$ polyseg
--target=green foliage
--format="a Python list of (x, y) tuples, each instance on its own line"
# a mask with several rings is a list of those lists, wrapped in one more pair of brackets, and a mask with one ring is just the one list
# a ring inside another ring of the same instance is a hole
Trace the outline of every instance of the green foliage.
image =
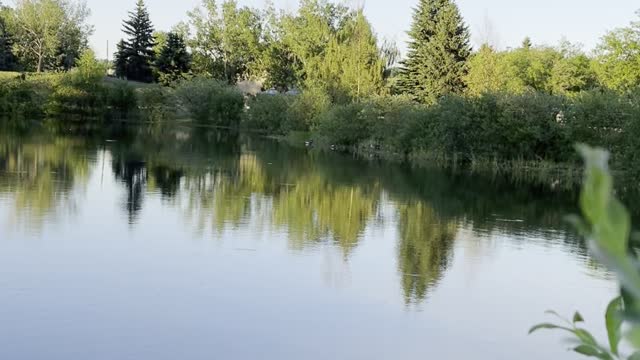
[(260, 77), (263, 71), (262, 61), (264, 46), (262, 39), (262, 20), (258, 11), (248, 7), (238, 7), (236, 0), (225, 0), (219, 8), (214, 0), (203, 0), (201, 6), (189, 13), (190, 25), (195, 29), (195, 36), (188, 42), (193, 52), (194, 71), (199, 74), (204, 74), (230, 83)]
[(477, 53), (473, 54), (469, 63), (469, 72), (465, 79), (468, 94), (475, 96), (488, 92), (506, 92), (520, 94), (529, 91), (535, 91), (561, 95), (577, 93), (595, 88), (597, 84), (596, 75), (592, 68), (591, 60), (578, 49), (565, 41), (558, 49), (549, 47), (534, 47), (530, 44), (518, 49), (500, 52), (496, 51), (487, 45), (483, 45)]
[(17, 69), (17, 60), (13, 52), (14, 40), (13, 34), (11, 33), (10, 24), (11, 9), (3, 6), (0, 2), (0, 71), (11, 71)]
[(338, 105), (333, 107), (327, 112), (322, 114), (319, 119), (319, 124), (317, 130), (319, 135), (327, 142), (335, 145), (344, 146), (354, 146), (370, 137), (371, 124), (375, 119), (375, 111), (371, 111), (359, 102), (346, 105)]
[(423, 103), (435, 103), (441, 96), (461, 93), (465, 87), (463, 79), (467, 72), (467, 64), (471, 51), (469, 43), (470, 35), (457, 6), (452, 0), (420, 0), (413, 16), (413, 23), (409, 34), (411, 38), (407, 58), (404, 62), (400, 88), (402, 92), (410, 95), (416, 100)]
[(190, 71), (191, 61), (191, 57), (187, 50), (184, 40), (178, 33), (171, 32), (166, 35), (166, 40), (159, 53), (155, 62), (155, 67), (158, 73), (158, 81), (166, 86), (184, 77), (184, 75)]
[(595, 67), (600, 81), (605, 87), (619, 91), (625, 91), (634, 89), (640, 85), (640, 21), (632, 22), (630, 26), (612, 31), (605, 35), (597, 49), (596, 65)]
[(370, 97), (379, 93), (382, 87), (383, 74), (385, 70), (385, 64), (377, 44), (377, 40), (369, 23), (360, 9), (346, 18), (344, 24), (340, 30), (330, 41), (323, 61), (320, 66), (320, 77), (314, 81), (324, 84), (332, 97), (337, 102), (345, 103), (352, 100), (360, 100)]
[(0, 119), (25, 120), (32, 120), (41, 118), (44, 114), (44, 106), (57, 80), (53, 77), (40, 77), (30, 80), (24, 80), (20, 78), (4, 79), (0, 79), (0, 115)]
[(90, 13), (84, 2), (74, 2), (59, 0), (19, 0), (10, 14), (10, 28), (14, 38), (14, 50), (24, 67), (40, 72), (48, 68), (53, 69), (59, 68), (69, 69), (83, 50), (87, 47), (87, 39), (94, 29), (85, 23)]
[(125, 77), (130, 80), (145, 82), (153, 81), (152, 64), (154, 60), (154, 53), (153, 49), (154, 45), (154, 30), (145, 4), (143, 0), (138, 0), (136, 6), (135, 10), (129, 13), (129, 19), (125, 20), (123, 24), (123, 31), (129, 38), (118, 43), (118, 51), (116, 55), (116, 72), (119, 77)]
[(130, 86), (125, 82), (115, 83), (114, 85), (107, 87), (107, 102), (111, 115), (115, 118), (127, 118), (137, 108), (137, 97), (134, 88)]
[(176, 99), (171, 89), (159, 86), (153, 86), (149, 87), (137, 89), (135, 98), (137, 99), (138, 111), (139, 116), (143, 121), (152, 122), (161, 122), (173, 118), (176, 113)]
[(271, 134), (284, 134), (289, 126), (289, 110), (294, 99), (290, 96), (284, 95), (259, 95), (248, 102), (248, 109), (245, 113), (242, 120), (243, 127), (252, 130), (261, 130)]
[(327, 93), (321, 88), (308, 88), (301, 94), (296, 97), (289, 110), (288, 122), (284, 129), (288, 131), (297, 130), (304, 130), (316, 129), (319, 123), (319, 117), (331, 107), (331, 99)]
[[(621, 286), (621, 295), (610, 302), (606, 310), (605, 321), (608, 337), (608, 346), (600, 345), (589, 332), (577, 325), (585, 320), (577, 312), (572, 322), (565, 320), (566, 325), (558, 325), (551, 323), (545, 323), (534, 326), (529, 333), (542, 329), (557, 329), (565, 331), (573, 335), (579, 345), (573, 350), (580, 354), (605, 360), (622, 359), (637, 359), (640, 353), (636, 350), (640, 349), (640, 323), (638, 319), (638, 300), (640, 300), (640, 276), (637, 253), (630, 251), (629, 242), (631, 231), (631, 218), (628, 211), (615, 196), (612, 177), (608, 166), (609, 154), (601, 149), (594, 149), (580, 145), (579, 149), (586, 163), (584, 184), (580, 200), (583, 217), (574, 216), (570, 219), (580, 233), (587, 239), (592, 253), (605, 265), (616, 274)], [(631, 356), (620, 354), (620, 342), (627, 339), (634, 352)]]
[(595, 88), (597, 84), (597, 78), (592, 66), (591, 60), (585, 55), (580, 53), (576, 55), (566, 55), (556, 61), (551, 72), (550, 82), (549, 87), (552, 93), (559, 94), (576, 93)]
[(219, 81), (201, 77), (197, 77), (190, 80), (184, 80), (178, 83), (176, 87), (176, 95), (178, 100), (178, 104), (195, 120), (199, 122), (219, 126), (238, 127), (244, 106), (244, 100), (242, 95), (236, 88)]

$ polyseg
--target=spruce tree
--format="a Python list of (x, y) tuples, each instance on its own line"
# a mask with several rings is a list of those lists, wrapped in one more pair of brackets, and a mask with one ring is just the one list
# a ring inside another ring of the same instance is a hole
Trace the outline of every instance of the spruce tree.
[(129, 19), (124, 21), (123, 28), (123, 32), (128, 35), (128, 39), (124, 41), (123, 48), (117, 56), (126, 58), (126, 77), (130, 80), (149, 82), (153, 81), (152, 66), (154, 59), (154, 50), (153, 52), (154, 40), (153, 36), (154, 30), (148, 12), (143, 0), (137, 0), (136, 9), (129, 13)]
[(434, 103), (440, 97), (447, 94), (463, 92), (465, 85), (463, 79), (467, 72), (467, 61), (471, 52), (469, 31), (463, 20), (458, 7), (452, 0), (420, 0), (418, 7), (414, 10), (413, 23), (409, 33), (411, 38), (407, 58), (404, 62), (399, 86), (401, 92), (411, 95), (416, 100), (423, 103)]
[(115, 55), (114, 63), (115, 73), (118, 78), (127, 78), (127, 64), (129, 55), (126, 44), (124, 40), (120, 40), (117, 45), (117, 51)]
[(191, 57), (187, 50), (184, 39), (176, 33), (172, 32), (167, 34), (166, 42), (161, 49), (157, 59), (156, 58), (155, 67), (159, 74), (159, 80), (163, 83), (168, 84), (180, 78), (185, 73), (189, 72), (191, 63)]

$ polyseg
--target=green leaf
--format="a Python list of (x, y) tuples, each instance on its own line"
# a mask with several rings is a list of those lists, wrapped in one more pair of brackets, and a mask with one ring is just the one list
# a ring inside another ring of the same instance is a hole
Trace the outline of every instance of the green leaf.
[(618, 355), (618, 349), (622, 336), (622, 330), (623, 318), (622, 314), (623, 308), (623, 301), (622, 297), (617, 297), (611, 301), (606, 310), (605, 319), (609, 343), (610, 349), (613, 354)]
[(640, 351), (636, 352), (629, 357), (628, 360), (640, 360)]
[(558, 329), (565, 330), (571, 332), (573, 332), (573, 330), (568, 328), (550, 323), (542, 323), (533, 327), (529, 330), (529, 334), (531, 334), (539, 330), (544, 329)]
[(571, 331), (579, 338), (582, 343), (587, 344), (593, 346), (597, 346), (597, 343), (593, 335), (586, 330), (582, 329), (576, 329)]
[(630, 331), (627, 333), (626, 337), (636, 348), (640, 347), (640, 327), (632, 327)]
[(579, 312), (575, 312), (574, 316), (573, 317), (573, 323), (575, 324), (580, 322), (584, 322), (585, 321), (581, 314)]
[(592, 346), (586, 345), (580, 345), (573, 349), (573, 351), (577, 352), (577, 353), (591, 357), (596, 357), (602, 359), (607, 359), (607, 357), (603, 357), (600, 351)]

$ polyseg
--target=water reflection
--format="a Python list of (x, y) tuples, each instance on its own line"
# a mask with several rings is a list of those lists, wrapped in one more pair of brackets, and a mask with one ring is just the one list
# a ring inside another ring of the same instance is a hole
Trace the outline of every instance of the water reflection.
[[(507, 234), (514, 242), (529, 241), (562, 245), (564, 250), (581, 259), (588, 259), (583, 243), (566, 231), (561, 217), (572, 210), (576, 193), (535, 187), (515, 186), (497, 179), (489, 179), (396, 165), (362, 162), (343, 156), (290, 148), (270, 141), (228, 133), (185, 128), (174, 131), (151, 131), (136, 129), (105, 143), (105, 137), (79, 138), (44, 135), (23, 137), (0, 136), (0, 192), (14, 200), (16, 213), (35, 223), (54, 213), (67, 201), (72, 188), (85, 182), (91, 171), (104, 171), (104, 158), (110, 159), (113, 176), (124, 191), (121, 206), (129, 223), (135, 228), (148, 196), (161, 197), (164, 206), (177, 209), (198, 235), (221, 234), (227, 229), (249, 228), (255, 233), (268, 229), (285, 233), (290, 250), (303, 251), (317, 247), (330, 246), (340, 250), (343, 261), (347, 262), (364, 240), (367, 229), (377, 225), (397, 227), (396, 252), (399, 279), (407, 304), (422, 302), (445, 275), (452, 261), (455, 243), (461, 228), (469, 229), (474, 237), (487, 238), (496, 233)], [(384, 207), (392, 208), (393, 217), (382, 216)], [(593, 262), (581, 260), (584, 265), (593, 269)]]
[(423, 202), (417, 202), (399, 206), (399, 228), (400, 236), (398, 248), (399, 268), (402, 275), (402, 285), (407, 303), (414, 303), (422, 301), (426, 297), (430, 287), (437, 285), (450, 263), (452, 256), (453, 244), (458, 228), (455, 221), (445, 221), (429, 206)]
[(0, 196), (9, 197), (13, 202), (14, 206), (12, 222), (28, 222), (32, 228), (40, 228), (46, 218), (54, 217), (63, 209), (74, 209), (74, 203), (70, 196), (72, 188), (77, 185), (82, 185), (86, 182), (90, 167), (90, 158), (92, 152), (86, 153), (87, 145), (82, 139), (65, 137), (59, 137), (54, 140), (37, 136), (25, 137), (19, 137), (8, 134), (0, 134)]

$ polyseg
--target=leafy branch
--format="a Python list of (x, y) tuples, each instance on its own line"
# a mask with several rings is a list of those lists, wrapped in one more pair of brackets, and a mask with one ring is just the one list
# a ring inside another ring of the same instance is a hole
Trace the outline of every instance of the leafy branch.
[[(585, 161), (585, 178), (580, 200), (580, 204), (583, 216), (572, 216), (567, 218), (587, 241), (591, 252), (597, 259), (615, 273), (620, 284), (620, 295), (611, 301), (605, 312), (605, 321), (608, 338), (608, 346), (600, 345), (590, 332), (577, 326), (585, 320), (577, 311), (571, 321), (564, 319), (554, 312), (547, 312), (560, 318), (563, 325), (552, 323), (541, 323), (530, 329), (530, 334), (543, 329), (553, 329), (569, 332), (579, 344), (572, 350), (580, 354), (605, 360), (616, 360), (621, 359), (640, 360), (640, 268), (637, 254), (631, 251), (629, 244), (631, 229), (631, 217), (624, 205), (616, 198), (613, 185), (613, 180), (608, 167), (609, 153), (601, 149), (596, 149), (580, 144), (578, 149)], [(627, 356), (621, 354), (620, 345), (625, 338), (629, 343), (632, 355)]]

